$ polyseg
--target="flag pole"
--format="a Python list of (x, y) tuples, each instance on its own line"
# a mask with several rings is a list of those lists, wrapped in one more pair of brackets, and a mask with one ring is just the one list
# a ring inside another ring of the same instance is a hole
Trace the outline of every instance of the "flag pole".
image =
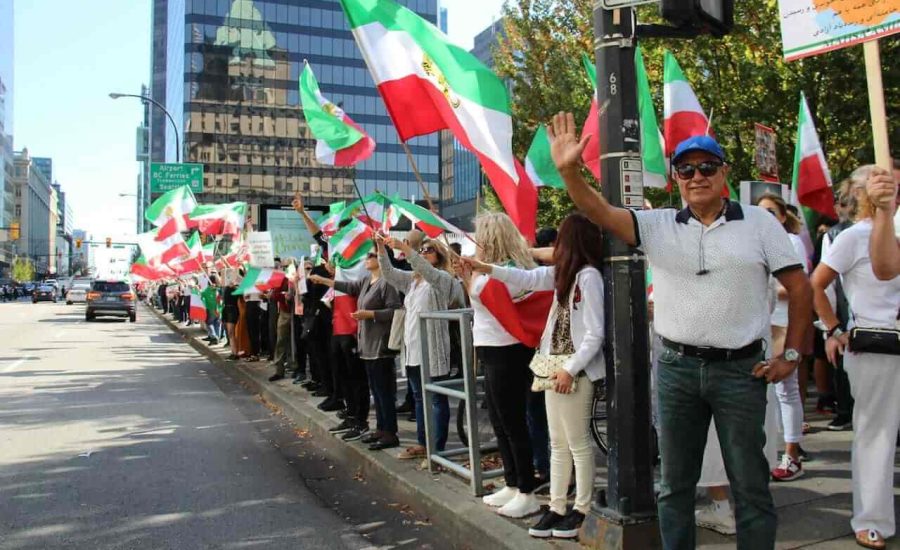
[(426, 200), (431, 211), (434, 212), (435, 208), (434, 204), (420, 174), (414, 159), (406, 142), (401, 139), (400, 141), (418, 183), (424, 194)]
[(863, 43), (866, 76), (874, 145), (875, 161), (877, 165), (890, 171), (892, 167), (889, 144), (887, 125), (887, 117), (885, 107), (879, 44), (878, 39)]

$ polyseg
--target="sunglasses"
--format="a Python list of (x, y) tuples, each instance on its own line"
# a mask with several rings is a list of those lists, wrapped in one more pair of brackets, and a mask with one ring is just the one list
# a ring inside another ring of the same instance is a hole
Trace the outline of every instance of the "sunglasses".
[(375, 259), (377, 258), (377, 254), (373, 253), (369, 253), (368, 255), (367, 253), (367, 259)]
[(434, 247), (426, 246), (427, 247), (422, 247), (419, 251), (420, 254), (423, 254), (436, 253), (436, 249)]
[(705, 177), (714, 176), (723, 165), (723, 162), (709, 161), (704, 161), (694, 165), (695, 164), (686, 163), (680, 164), (674, 167), (674, 170), (677, 176), (681, 179), (690, 179), (694, 177), (695, 171), (699, 170), (700, 174)]

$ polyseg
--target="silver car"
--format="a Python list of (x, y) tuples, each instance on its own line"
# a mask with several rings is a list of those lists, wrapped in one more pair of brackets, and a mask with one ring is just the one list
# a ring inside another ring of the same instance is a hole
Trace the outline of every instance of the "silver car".
[(86, 303), (87, 294), (90, 290), (90, 284), (75, 284), (66, 294), (66, 304), (70, 305), (74, 303)]

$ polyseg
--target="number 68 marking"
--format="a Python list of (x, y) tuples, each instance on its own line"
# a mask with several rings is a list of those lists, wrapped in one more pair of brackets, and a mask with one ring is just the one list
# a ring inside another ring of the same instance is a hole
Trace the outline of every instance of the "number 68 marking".
[(617, 95), (617, 78), (614, 72), (609, 75), (610, 95), (613, 96)]

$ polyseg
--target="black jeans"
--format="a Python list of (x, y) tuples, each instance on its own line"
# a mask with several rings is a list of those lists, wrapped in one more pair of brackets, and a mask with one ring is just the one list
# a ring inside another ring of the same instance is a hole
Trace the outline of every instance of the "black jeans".
[(396, 435), (398, 431), (396, 408), (396, 381), (395, 358), (381, 358), (372, 360), (364, 360), (368, 381), (374, 400), (376, 416), (376, 430)]
[(334, 391), (333, 381), (331, 373), (331, 336), (328, 330), (317, 330), (310, 333), (305, 340), (305, 344), (310, 363), (310, 370), (311, 378), (318, 384), (320, 384), (323, 390), (330, 395), (333, 395)]
[(331, 339), (331, 375), (333, 386), (333, 396), (346, 402), (348, 409), (352, 408), (349, 401), (355, 397), (350, 387), (353, 379), (352, 366), (360, 361), (357, 352), (357, 341), (354, 335), (333, 335)]
[(250, 354), (256, 356), (260, 355), (260, 330), (259, 321), (261, 310), (259, 301), (245, 301), (245, 313), (247, 317), (246, 322), (249, 336), (250, 346)]
[(533, 453), (526, 419), (528, 396), (533, 377), (528, 366), (536, 350), (519, 344), (509, 346), (476, 348), (477, 356), (484, 368), (486, 397), (489, 415), (497, 440), (504, 467), (504, 476), (507, 486), (516, 488), (523, 493), (532, 493), (535, 485)]

